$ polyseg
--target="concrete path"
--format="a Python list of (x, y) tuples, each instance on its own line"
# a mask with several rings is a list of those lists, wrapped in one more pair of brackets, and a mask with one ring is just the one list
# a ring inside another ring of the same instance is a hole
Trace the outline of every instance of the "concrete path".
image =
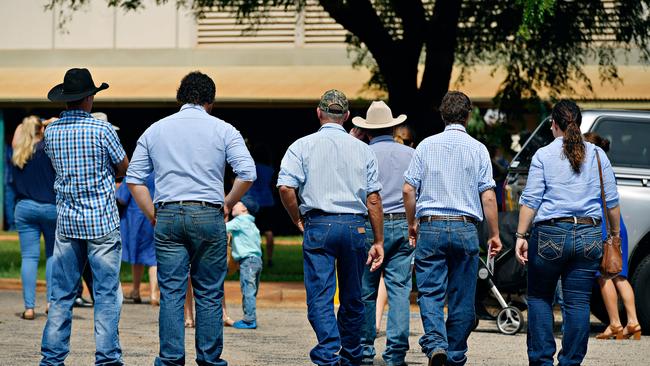
[[(231, 328), (225, 328), (225, 348), (223, 356), (231, 365), (276, 365), (288, 366), (309, 364), (309, 351), (316, 343), (315, 337), (306, 318), (306, 306), (297, 302), (277, 302), (267, 301), (258, 308), (259, 328), (255, 330), (238, 330)], [(44, 294), (38, 293), (38, 318), (32, 322), (18, 318), (22, 308), (21, 294), (17, 291), (5, 290), (0, 293), (0, 365), (35, 365), (39, 362), (40, 341), (46, 318), (43, 312)], [(152, 365), (158, 350), (157, 309), (145, 304), (141, 305), (124, 303), (120, 325), (120, 332), (125, 364), (130, 365)], [(527, 365), (525, 333), (512, 336), (499, 334), (493, 322), (483, 321), (469, 339), (468, 365)], [(641, 341), (597, 341), (592, 336), (584, 365), (620, 365), (632, 366), (649, 364), (650, 354), (650, 337), (643, 337)], [(74, 314), (71, 350), (66, 365), (91, 365), (94, 359), (93, 314), (92, 309), (76, 309)], [(412, 307), (410, 349), (407, 355), (407, 362), (411, 365), (426, 365), (426, 359), (420, 351), (417, 341), (422, 333), (421, 321)], [(187, 364), (194, 364), (194, 329), (186, 330)], [(242, 315), (239, 305), (229, 299), (229, 312), (232, 318), (237, 319)], [(385, 336), (376, 341), (379, 353), (385, 348)], [(378, 357), (374, 365), (384, 365)]]

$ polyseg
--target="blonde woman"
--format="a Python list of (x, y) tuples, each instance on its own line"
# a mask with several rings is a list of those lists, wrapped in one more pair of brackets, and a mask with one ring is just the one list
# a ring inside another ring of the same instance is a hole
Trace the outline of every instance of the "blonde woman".
[(55, 173), (50, 160), (44, 150), (43, 135), (44, 125), (38, 117), (30, 116), (25, 118), (15, 131), (12, 143), (13, 151), (12, 162), (15, 166), (13, 179), (17, 197), (15, 212), (16, 227), (19, 234), (22, 261), (21, 266), (21, 274), (25, 312), (21, 313), (23, 319), (31, 320), (35, 319), (35, 294), (38, 264), (40, 256), (40, 237), (42, 233), (45, 239), (46, 261), (47, 298), (50, 299), (50, 269), (54, 243), (56, 224), (56, 199), (53, 187), (55, 178)]

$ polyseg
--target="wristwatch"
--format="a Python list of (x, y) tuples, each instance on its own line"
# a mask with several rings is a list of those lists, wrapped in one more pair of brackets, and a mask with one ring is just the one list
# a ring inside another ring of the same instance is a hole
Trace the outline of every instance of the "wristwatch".
[(522, 239), (526, 239), (531, 235), (528, 233), (522, 233), (516, 232), (515, 234), (516, 238)]

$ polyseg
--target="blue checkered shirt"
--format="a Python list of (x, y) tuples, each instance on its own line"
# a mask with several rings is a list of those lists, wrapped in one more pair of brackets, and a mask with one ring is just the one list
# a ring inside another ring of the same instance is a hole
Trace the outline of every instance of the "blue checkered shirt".
[(60, 119), (48, 125), (45, 131), (45, 150), (52, 161), (56, 174), (54, 186), (57, 204), (57, 230), (61, 235), (72, 238), (87, 239), (100, 238), (119, 227), (119, 219), (115, 196), (115, 173), (114, 166), (120, 163), (126, 155), (117, 135), (110, 123), (93, 118), (90, 114), (80, 110), (72, 110), (61, 113)]
[(416, 210), (416, 217), (435, 215), (470, 216), (482, 222), (483, 217), (482, 206), (480, 198), (481, 193), (496, 186), (492, 174), (491, 159), (485, 146), (467, 134), (465, 128), (458, 124), (447, 125), (444, 132), (427, 138), (419, 144), (404, 177), (406, 182), (416, 188), (417, 195)]

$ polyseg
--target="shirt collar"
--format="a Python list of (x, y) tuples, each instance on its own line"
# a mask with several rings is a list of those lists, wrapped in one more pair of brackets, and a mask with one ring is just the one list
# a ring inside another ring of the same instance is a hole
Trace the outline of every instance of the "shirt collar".
[(182, 111), (188, 109), (194, 109), (206, 112), (203, 106), (189, 103), (187, 103), (182, 106), (180, 110)]
[(445, 131), (453, 130), (458, 131), (465, 132), (466, 134), (466, 129), (463, 125), (453, 123), (455, 124), (450, 124), (445, 127)]
[(79, 109), (75, 109), (73, 110), (66, 110), (61, 112), (60, 114), (60, 118), (69, 117), (75, 117), (79, 116), (88, 118), (92, 118), (91, 114), (83, 110)]
[(336, 129), (347, 133), (345, 129), (344, 129), (342, 125), (335, 123), (326, 123), (319, 128), (319, 131), (326, 129)]
[(371, 139), (369, 143), (370, 145), (381, 142), (395, 142), (392, 136), (390, 135), (380, 135), (382, 136), (378, 136)]

